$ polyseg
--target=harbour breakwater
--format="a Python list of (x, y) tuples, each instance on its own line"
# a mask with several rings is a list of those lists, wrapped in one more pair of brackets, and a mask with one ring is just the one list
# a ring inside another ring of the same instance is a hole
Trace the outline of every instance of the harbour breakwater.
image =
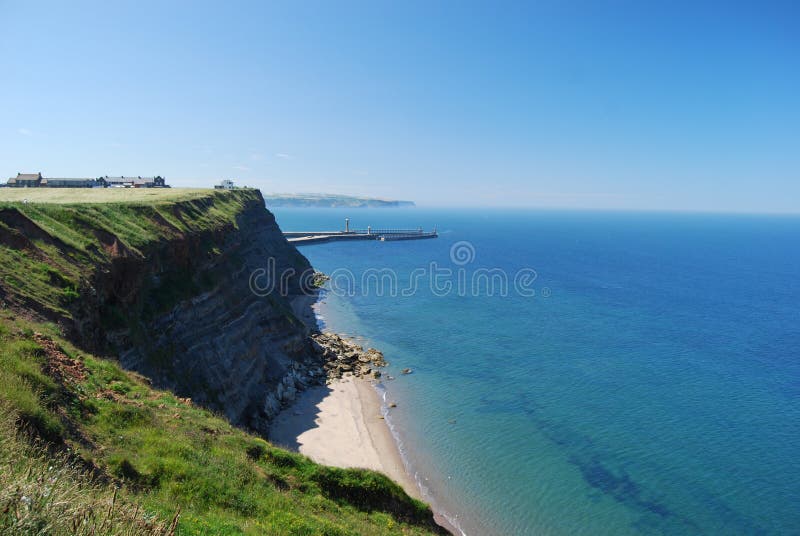
[(336, 241), (370, 240), (385, 241), (416, 240), (437, 238), (438, 234), (435, 227), (432, 231), (424, 231), (422, 227), (414, 229), (401, 229), (397, 228), (391, 229), (374, 229), (370, 226), (365, 229), (350, 229), (350, 222), (348, 217), (345, 221), (345, 227), (343, 231), (287, 231), (283, 233), (287, 240), (297, 246)]

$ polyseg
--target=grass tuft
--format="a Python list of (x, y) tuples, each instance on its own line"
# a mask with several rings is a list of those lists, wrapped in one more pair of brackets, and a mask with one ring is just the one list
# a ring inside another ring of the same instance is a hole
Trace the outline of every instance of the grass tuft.
[(51, 454), (42, 445), (31, 445), (18, 429), (18, 413), (4, 401), (0, 405), (0, 506), (0, 534), (50, 534), (93, 535), (100, 534), (132, 536), (174, 535), (178, 522), (177, 513), (171, 520), (119, 498), (116, 487), (97, 483), (64, 456)]
[[(325, 467), (231, 426), (226, 420), (168, 392), (153, 389), (139, 375), (122, 370), (117, 363), (82, 352), (61, 337), (55, 326), (29, 322), (0, 312), (0, 412), (4, 417), (1, 426), (0, 483), (5, 491), (0, 496), (0, 512), (14, 512), (14, 517), (0, 518), (0, 533), (70, 534), (65, 525), (84, 515), (97, 534), (161, 534), (169, 530), (177, 508), (182, 512), (173, 527), (177, 534), (236, 534), (313, 535), (323, 534), (416, 535), (440, 533), (427, 506), (407, 496), (399, 486), (383, 475), (371, 471)], [(66, 486), (60, 499), (51, 505), (42, 499), (52, 486), (43, 478), (46, 467), (58, 467)], [(66, 452), (103, 476), (108, 483), (100, 486), (67, 462)], [(37, 500), (35, 510), (20, 510), (26, 499), (12, 490), (30, 469), (31, 476), (23, 495)], [(71, 376), (54, 368), (53, 353), (69, 358), (71, 367), (81, 372)], [(15, 422), (40, 439), (38, 445), (27, 446), (25, 437), (13, 431)], [(106, 530), (108, 505), (116, 501), (113, 530)], [(119, 486), (115, 500), (112, 484)]]

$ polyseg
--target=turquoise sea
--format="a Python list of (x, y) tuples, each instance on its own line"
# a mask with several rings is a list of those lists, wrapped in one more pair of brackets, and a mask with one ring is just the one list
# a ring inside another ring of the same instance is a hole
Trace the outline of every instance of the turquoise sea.
[[(409, 466), (423, 485), (427, 497), (468, 535), (800, 534), (800, 218), (781, 216), (492, 210), (416, 209), (275, 209), (283, 230), (324, 230), (341, 228), (347, 215), (355, 227), (438, 227), (440, 238), (423, 241), (332, 243), (300, 248), (317, 269), (336, 275), (319, 311), (328, 329), (353, 335), (385, 352), (393, 380), (383, 382), (386, 400), (399, 404), (387, 414)], [(509, 284), (503, 296), (502, 273)]]

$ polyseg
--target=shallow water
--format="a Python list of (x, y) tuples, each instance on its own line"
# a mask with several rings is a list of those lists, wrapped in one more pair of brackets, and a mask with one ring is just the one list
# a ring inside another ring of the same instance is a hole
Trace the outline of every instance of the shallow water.
[[(800, 218), (770, 216), (417, 209), (278, 209), (276, 215), (283, 230), (338, 229), (348, 215), (354, 227), (438, 227), (440, 239), (408, 242), (332, 243), (301, 248), (315, 267), (335, 276), (320, 312), (330, 329), (360, 337), (385, 352), (393, 380), (385, 382), (386, 398), (399, 404), (389, 415), (409, 462), (437, 507), (457, 522), (467, 534), (791, 534), (800, 531), (800, 339)], [(479, 269), (496, 269), (492, 296), (483, 277), (471, 286)], [(535, 270), (536, 279), (515, 287), (514, 277)], [(432, 284), (430, 274), (443, 268), (453, 271)], [(509, 290), (503, 295), (501, 273), (506, 275)]]

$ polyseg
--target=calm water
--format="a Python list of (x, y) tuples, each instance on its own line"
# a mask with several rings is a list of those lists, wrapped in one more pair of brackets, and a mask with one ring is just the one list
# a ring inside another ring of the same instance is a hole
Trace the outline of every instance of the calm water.
[[(437, 507), (453, 517), (467, 534), (799, 534), (800, 526), (800, 218), (756, 216), (501, 211), (284, 209), (275, 212), (284, 230), (338, 229), (347, 215), (356, 227), (437, 226), (442, 235), (436, 241), (335, 243), (301, 248), (316, 268), (337, 275), (339, 291), (329, 293), (321, 310), (329, 329), (356, 335), (385, 351), (394, 380), (385, 382), (387, 400), (398, 402), (389, 419), (402, 441), (403, 451)], [(534, 296), (521, 295), (510, 280), (507, 296), (487, 295), (485, 278), (474, 293), (470, 281), (480, 268), (498, 268), (511, 279), (521, 268), (535, 269)], [(401, 290), (418, 280), (414, 295), (393, 295), (385, 277), (380, 296), (374, 278), (362, 281), (361, 275), (372, 267), (393, 269)], [(431, 273), (431, 262), (453, 271), (451, 292), (433, 287), (420, 271)], [(354, 295), (342, 295), (350, 278), (342, 269), (353, 271)], [(451, 260), (451, 246), (461, 241), (459, 256)], [(410, 376), (398, 374), (405, 366), (415, 370)]]

